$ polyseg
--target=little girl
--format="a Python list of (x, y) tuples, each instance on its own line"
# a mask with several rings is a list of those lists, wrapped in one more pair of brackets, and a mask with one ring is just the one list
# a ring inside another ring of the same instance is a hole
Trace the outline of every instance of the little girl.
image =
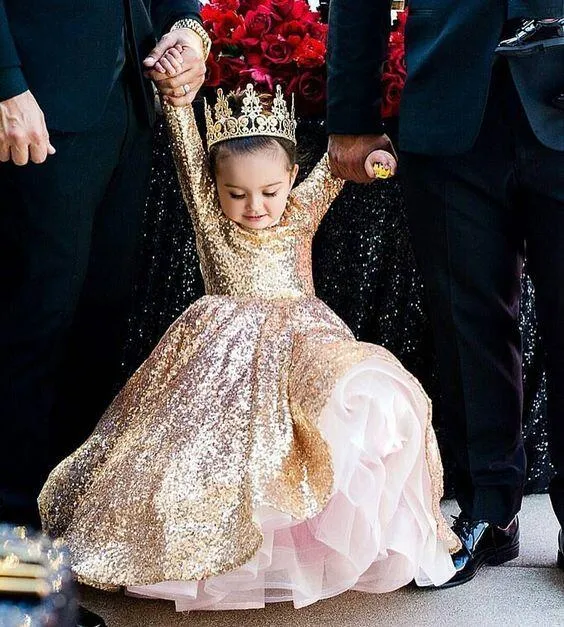
[[(81, 582), (106, 589), (125, 586), (129, 594), (175, 600), (177, 610), (257, 608), (268, 602), (292, 600), (297, 608), (351, 589), (385, 593), (415, 580), (441, 584), (455, 574), (449, 552), (459, 547), (441, 515), (442, 469), (431, 421), (431, 404), (417, 380), (384, 348), (355, 341), (350, 329), (313, 293), (310, 246), (318, 224), (344, 183), (331, 175), (326, 155), (302, 184), (292, 190), (297, 171), (295, 160), (295, 121), (279, 90), (269, 103), (248, 85), (242, 97), (219, 93), (214, 112), (206, 106), (208, 155), (204, 151), (190, 106), (177, 108), (164, 104), (183, 193), (194, 225), (207, 295), (196, 302), (174, 322), (155, 349), (110, 406), (89, 439), (52, 472), (39, 498), (44, 528), (50, 535), (63, 537), (70, 549), (74, 573)], [(394, 167), (393, 156), (376, 152), (368, 157), (365, 167)]]

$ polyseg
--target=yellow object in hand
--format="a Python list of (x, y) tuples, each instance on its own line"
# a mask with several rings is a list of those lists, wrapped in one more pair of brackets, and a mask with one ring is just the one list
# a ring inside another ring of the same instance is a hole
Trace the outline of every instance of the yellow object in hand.
[(392, 177), (392, 172), (390, 168), (384, 165), (379, 163), (375, 163), (373, 167), (374, 174), (376, 178), (381, 179), (386, 179)]

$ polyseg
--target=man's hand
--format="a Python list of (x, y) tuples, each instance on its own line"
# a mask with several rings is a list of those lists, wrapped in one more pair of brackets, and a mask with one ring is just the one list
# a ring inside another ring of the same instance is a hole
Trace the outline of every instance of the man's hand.
[(385, 150), (397, 158), (395, 150), (389, 138), (385, 133), (381, 135), (330, 135), (328, 149), (330, 167), (334, 176), (358, 183), (369, 183), (374, 180), (369, 177), (365, 168), (365, 163), (369, 154), (375, 150)]
[(12, 160), (14, 164), (21, 166), (26, 165), (30, 160), (37, 164), (43, 163), (49, 155), (55, 154), (55, 149), (50, 143), (43, 113), (30, 90), (6, 100), (0, 102), (0, 162), (7, 162)]
[(201, 39), (193, 30), (181, 28), (164, 35), (144, 61), (144, 65), (149, 70), (146, 74), (155, 84), (159, 92), (164, 95), (169, 102), (175, 106), (182, 106), (192, 102), (204, 81), (206, 69)]

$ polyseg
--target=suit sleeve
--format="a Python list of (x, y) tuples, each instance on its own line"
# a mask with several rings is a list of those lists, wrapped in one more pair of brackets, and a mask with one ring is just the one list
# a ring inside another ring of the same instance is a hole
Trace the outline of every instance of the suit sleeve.
[(201, 22), (200, 15), (200, 10), (201, 6), (199, 0), (154, 0), (151, 6), (152, 18), (156, 33), (159, 37), (168, 32), (173, 24), (177, 21), (183, 19), (194, 19)]
[(329, 32), (327, 62), (328, 82), (327, 109), (327, 127), (329, 133), (340, 134), (378, 134), (383, 132), (380, 112), (381, 100), (381, 68), (386, 56), (390, 29), (391, 13), (391, 0), (331, 0), (329, 14)]
[(22, 93), (28, 89), (21, 66), (21, 64), (10, 30), (4, 0), (0, 0), (0, 102)]

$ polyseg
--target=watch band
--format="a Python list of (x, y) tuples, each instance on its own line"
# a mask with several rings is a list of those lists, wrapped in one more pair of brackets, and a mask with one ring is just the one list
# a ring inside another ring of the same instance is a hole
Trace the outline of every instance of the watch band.
[(202, 41), (204, 59), (207, 59), (211, 48), (211, 40), (208, 34), (202, 25), (196, 19), (182, 19), (175, 22), (170, 29), (171, 32), (175, 30), (187, 28), (192, 30), (199, 36)]

